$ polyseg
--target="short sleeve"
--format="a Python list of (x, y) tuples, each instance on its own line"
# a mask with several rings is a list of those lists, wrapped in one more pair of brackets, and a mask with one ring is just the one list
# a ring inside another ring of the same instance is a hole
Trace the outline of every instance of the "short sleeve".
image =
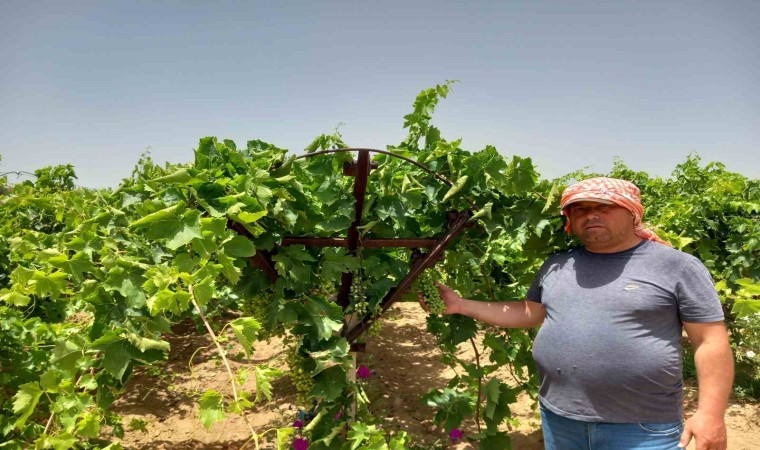
[(547, 266), (548, 266), (548, 261), (545, 261), (534, 278), (528, 291), (526, 295), (526, 299), (533, 302), (542, 303), (542, 279), (544, 278)]
[(711, 276), (704, 264), (695, 257), (690, 257), (681, 272), (676, 285), (676, 297), (678, 304), (678, 309), (681, 321), (698, 323), (722, 321), (724, 317), (723, 309)]

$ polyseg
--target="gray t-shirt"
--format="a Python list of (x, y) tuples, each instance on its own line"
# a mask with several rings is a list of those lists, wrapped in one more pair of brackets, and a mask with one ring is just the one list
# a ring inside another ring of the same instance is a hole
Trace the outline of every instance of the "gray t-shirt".
[(535, 339), (533, 351), (540, 378), (540, 400), (549, 410), (573, 420), (617, 423), (674, 422), (682, 420), (682, 365), (681, 348), (682, 322), (713, 322), (723, 320), (723, 311), (709, 272), (696, 257), (644, 239), (639, 245), (623, 252), (608, 254), (593, 253), (581, 248), (550, 256), (540, 269), (527, 295), (527, 299), (542, 303), (546, 310), (546, 318)]

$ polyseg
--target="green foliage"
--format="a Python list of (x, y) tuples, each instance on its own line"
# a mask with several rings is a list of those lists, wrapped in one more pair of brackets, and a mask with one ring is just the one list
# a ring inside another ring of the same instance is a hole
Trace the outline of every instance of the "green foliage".
[(754, 314), (736, 319), (735, 329), (737, 329), (739, 334), (739, 338), (734, 340), (736, 372), (734, 392), (741, 398), (756, 399), (760, 398), (760, 314)]
[[(319, 404), (318, 414), (306, 428), (312, 448), (405, 448), (409, 443), (405, 433), (390, 436), (368, 420), (351, 423), (348, 435), (339, 435), (347, 421), (338, 414), (367, 399), (360, 381), (351, 381), (352, 361), (344, 332), (344, 312), (334, 299), (342, 273), (353, 273), (358, 285), (351, 307), (375, 313), (382, 299), (410, 270), (411, 251), (404, 249), (365, 249), (357, 256), (344, 249), (278, 245), (288, 236), (342, 237), (354, 219), (353, 180), (341, 171), (353, 154), (341, 152), (296, 159), (272, 144), (252, 139), (239, 148), (233, 141), (201, 138), (191, 163), (159, 166), (143, 154), (132, 174), (114, 192), (78, 189), (71, 166), (39, 169), (37, 182), (14, 185), (0, 199), (0, 404), (0, 438), (9, 448), (99, 446), (107, 425), (117, 437), (124, 432), (119, 418), (108, 410), (137, 366), (157, 367), (166, 359), (171, 325), (203, 313), (218, 323), (227, 311), (243, 311), (228, 324), (249, 358), (255, 341), (282, 334), (290, 336), (291, 377), (298, 384), (303, 405)], [(454, 289), (471, 299), (494, 302), (523, 298), (531, 279), (545, 255), (571, 245), (556, 207), (565, 180), (541, 180), (529, 158), (505, 157), (490, 145), (477, 153), (464, 150), (460, 141), (448, 142), (430, 122), (439, 100), (447, 96), (452, 82), (421, 92), (405, 120), (408, 136), (389, 151), (425, 165), (452, 185), (399, 158), (376, 153), (364, 206), (361, 238), (441, 237), (447, 231), (447, 213), (477, 207), (470, 227), (455, 240), (437, 267)], [(639, 182), (649, 207), (648, 218), (675, 245), (702, 258), (714, 274), (727, 307), (737, 350), (752, 352), (757, 342), (744, 319), (757, 310), (758, 182), (725, 171), (718, 163), (700, 167), (696, 157), (677, 167), (673, 180), (652, 179), (618, 164), (613, 172)], [(436, 335), (446, 360), (459, 374), (445, 388), (432, 390), (424, 399), (437, 408), (436, 421), (448, 430), (477, 415), (481, 432), (472, 437), (484, 448), (509, 448), (508, 436), (497, 429), (510, 419), (510, 406), (521, 389), (536, 397), (537, 379), (530, 354), (533, 330), (494, 330), (462, 316), (429, 317), (428, 330)], [(271, 398), (271, 382), (281, 373), (265, 366), (254, 368), (257, 392), (232, 399), (211, 390), (200, 396), (200, 419), (205, 427)], [(308, 148), (309, 153), (346, 146), (337, 130), (331, 135), (320, 135)], [(275, 282), (248, 262), (252, 256), (269, 251), (278, 277)], [(493, 372), (506, 364), (521, 378), (514, 389), (493, 378)], [(475, 364), (458, 359), (456, 349), (482, 341)], [(277, 431), (277, 447), (286, 447), (291, 431)]]
[(445, 84), (441, 85), (422, 91), (417, 97), (413, 105), (414, 111), (404, 117), (405, 121), (403, 127), (409, 129), (408, 136), (399, 147), (411, 150), (417, 149), (420, 138), (425, 138), (425, 149), (429, 150), (435, 147), (441, 139), (440, 131), (429, 124), (436, 106), (441, 98), (446, 98), (449, 92), (451, 85), (457, 81), (448, 80)]
[(336, 128), (332, 134), (323, 134), (315, 138), (310, 144), (306, 146), (305, 150), (309, 153), (326, 150), (344, 148), (348, 147), (343, 140), (341, 135)]
[(35, 187), (39, 189), (64, 190), (69, 190), (74, 188), (74, 181), (77, 177), (72, 164), (66, 164), (66, 165), (50, 166), (35, 170), (34, 174), (36, 177)]
[(427, 404), (427, 405), (438, 409), (434, 420), (447, 430), (459, 427), (465, 417), (474, 413), (475, 409), (476, 398), (472, 394), (465, 391), (460, 391), (450, 388), (446, 388), (442, 390), (432, 390), (422, 398)]

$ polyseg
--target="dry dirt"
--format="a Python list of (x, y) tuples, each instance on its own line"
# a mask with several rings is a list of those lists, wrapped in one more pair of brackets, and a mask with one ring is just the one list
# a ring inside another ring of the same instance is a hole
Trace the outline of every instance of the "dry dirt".
[[(124, 416), (126, 426), (134, 419), (144, 423), (144, 430), (128, 430), (121, 444), (130, 449), (252, 449), (250, 430), (240, 415), (232, 415), (206, 430), (198, 420), (198, 409), (194, 395), (211, 388), (224, 393), (231, 392), (226, 370), (208, 336), (197, 333), (191, 325), (176, 328), (170, 340), (172, 347), (169, 361), (162, 369), (151, 373), (141, 372), (132, 379), (115, 406), (115, 411)], [(383, 319), (382, 335), (369, 340), (365, 353), (358, 354), (358, 361), (375, 371), (366, 384), (372, 410), (386, 429), (406, 430), (415, 439), (414, 443), (424, 448), (448, 447), (460, 450), (474, 447), (467, 443), (448, 445), (445, 433), (433, 424), (434, 411), (419, 400), (430, 387), (443, 387), (453, 374), (452, 370), (439, 361), (440, 353), (432, 336), (425, 331), (425, 313), (414, 303), (398, 303), (391, 308)], [(273, 402), (259, 404), (246, 414), (247, 420), (256, 432), (263, 435), (262, 442), (271, 442), (275, 428), (290, 425), (296, 417), (295, 394), (288, 377), (284, 376), (273, 382)], [(760, 405), (732, 401), (726, 416), (730, 450), (760, 449)], [(512, 407), (513, 415), (520, 423), (510, 431), (514, 450), (537, 450), (543, 448), (540, 427), (533, 403), (527, 395), (522, 395)], [(257, 343), (252, 364), (262, 364), (285, 369), (285, 348), (281, 340)], [(696, 389), (689, 387), (684, 404), (688, 416), (695, 410)], [(231, 364), (233, 371), (251, 364), (233, 358)], [(253, 392), (255, 385), (252, 377), (243, 388)], [(466, 435), (474, 431), (473, 425), (463, 427)], [(228, 344), (231, 356), (238, 352), (233, 344)], [(462, 356), (473, 357), (463, 347)], [(507, 372), (499, 375), (509, 380)]]

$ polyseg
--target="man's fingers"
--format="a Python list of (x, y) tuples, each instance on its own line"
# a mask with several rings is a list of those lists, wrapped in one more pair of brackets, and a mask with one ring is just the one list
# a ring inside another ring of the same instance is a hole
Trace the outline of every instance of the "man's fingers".
[(692, 433), (690, 429), (686, 428), (682, 434), (678, 445), (679, 448), (686, 448), (692, 438)]
[(446, 290), (451, 290), (451, 288), (443, 284), (440, 280), (436, 280), (435, 283), (435, 284), (441, 292), (445, 291)]

